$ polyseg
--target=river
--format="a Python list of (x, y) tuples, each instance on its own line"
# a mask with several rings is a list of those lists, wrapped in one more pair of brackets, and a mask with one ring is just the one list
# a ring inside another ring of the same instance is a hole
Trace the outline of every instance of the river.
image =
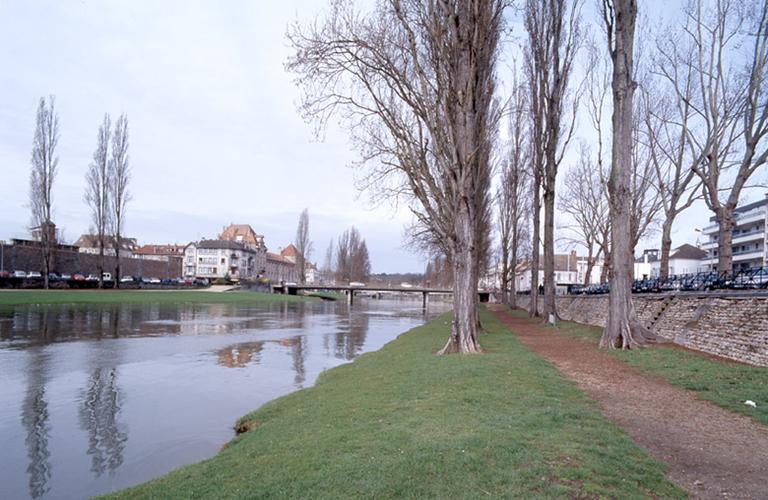
[(419, 301), (360, 300), (351, 309), (344, 303), (319, 301), (282, 303), (58, 305), (44, 306), (17, 306), (0, 308), (0, 498), (83, 498), (140, 483), (184, 465), (213, 456), (232, 436), (235, 419), (279, 396), (312, 385), (322, 371), (347, 362), (365, 352), (376, 350), (400, 334), (447, 310), (446, 304), (433, 301), (425, 314)]

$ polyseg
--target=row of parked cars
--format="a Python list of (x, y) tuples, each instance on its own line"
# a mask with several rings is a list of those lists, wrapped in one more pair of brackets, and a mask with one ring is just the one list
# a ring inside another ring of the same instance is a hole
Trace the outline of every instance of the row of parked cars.
[[(124, 276), (119, 279), (121, 285), (134, 285), (138, 286), (145, 285), (188, 286), (208, 286), (209, 282), (207, 279), (175, 278), (160, 279), (155, 277), (142, 277)], [(52, 272), (48, 274), (48, 282), (67, 282), (84, 283), (88, 282), (95, 283), (99, 281), (98, 275), (91, 274), (85, 275), (81, 273), (67, 274), (63, 274)], [(24, 271), (18, 270), (12, 271), (0, 270), (0, 278), (13, 278), (20, 280), (42, 281), (43, 277), (42, 273), (34, 271)], [(104, 272), (102, 276), (104, 282), (109, 287), (114, 286), (114, 281), (111, 273)]]
[[(743, 290), (751, 290), (768, 289), (768, 267), (759, 267), (729, 272), (707, 271), (682, 275), (673, 275), (666, 279), (652, 278), (633, 281), (632, 289), (633, 293), (655, 293), (681, 291)], [(575, 294), (607, 294), (610, 290), (608, 283), (597, 284), (584, 286), (573, 285), (569, 292)]]

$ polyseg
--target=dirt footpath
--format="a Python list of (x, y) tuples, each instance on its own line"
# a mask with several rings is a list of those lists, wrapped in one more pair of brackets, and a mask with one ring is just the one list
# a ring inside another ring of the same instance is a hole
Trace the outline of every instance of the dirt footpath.
[(503, 307), (489, 306), (490, 311), (530, 349), (550, 362), (565, 376), (575, 381), (582, 390), (597, 402), (605, 417), (623, 428), (632, 439), (652, 456), (669, 464), (668, 479), (685, 488), (696, 498), (737, 498), (768, 499), (768, 428), (746, 417), (729, 412), (710, 403), (696, 399), (693, 393), (672, 386), (656, 378), (643, 374), (607, 353), (598, 351), (594, 345), (556, 333), (529, 319), (512, 317)]

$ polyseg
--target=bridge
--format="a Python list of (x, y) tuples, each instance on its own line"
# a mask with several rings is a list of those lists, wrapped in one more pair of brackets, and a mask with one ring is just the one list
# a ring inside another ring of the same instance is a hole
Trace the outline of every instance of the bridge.
[[(348, 304), (353, 305), (355, 292), (392, 293), (409, 293), (422, 294), (422, 307), (426, 309), (429, 302), (429, 294), (453, 294), (453, 289), (444, 289), (417, 287), (397, 287), (375, 286), (343, 285), (323, 285), (309, 284), (305, 285), (291, 284), (285, 284), (281, 286), (275, 285), (275, 289), (282, 292), (284, 294), (297, 295), (301, 292), (314, 292), (327, 291), (342, 292), (346, 294)], [(488, 302), (490, 297), (490, 291), (479, 290), (478, 295), (481, 302)]]

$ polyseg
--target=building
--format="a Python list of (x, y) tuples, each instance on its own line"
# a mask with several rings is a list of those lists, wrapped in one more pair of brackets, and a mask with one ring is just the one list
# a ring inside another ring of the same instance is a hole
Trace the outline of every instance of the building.
[(288, 283), (294, 283), (298, 281), (298, 276), (295, 262), (288, 258), (276, 253), (266, 252), (266, 268), (265, 277), (269, 279), (273, 284)]
[[(82, 234), (73, 245), (79, 248), (80, 253), (100, 254), (100, 243), (98, 240), (98, 235), (90, 234)], [(121, 238), (120, 251), (120, 257), (132, 257), (138, 246), (135, 238)], [(105, 246), (104, 251), (104, 255), (115, 256), (115, 237), (110, 235), (105, 235), (104, 240)]]
[(186, 245), (168, 244), (161, 245), (153, 244), (148, 244), (137, 248), (134, 252), (135, 257), (147, 260), (153, 260), (166, 261), (170, 257), (184, 258)]
[(264, 242), (264, 236), (256, 233), (250, 225), (246, 224), (231, 224), (224, 228), (218, 236), (219, 240), (239, 243), (254, 252), (256, 276), (261, 276), (266, 274), (267, 266), (267, 248)]
[[(760, 267), (768, 265), (768, 233), (766, 229), (768, 225), (768, 192), (763, 200), (736, 208), (734, 215), (736, 225), (733, 231), (732, 247), (733, 255), (733, 270)], [(719, 226), (715, 217), (710, 217), (711, 224), (701, 230), (706, 240), (702, 247), (708, 254), (703, 262), (707, 269), (716, 269), (718, 264), (718, 232)]]
[[(586, 271), (587, 258), (577, 256), (575, 251), (572, 251), (568, 254), (555, 254), (554, 259), (554, 278), (557, 288), (557, 293), (566, 293), (569, 285), (583, 284)], [(531, 289), (532, 278), (531, 263), (528, 261), (519, 263), (515, 271), (516, 289), (519, 292), (529, 292)], [(543, 286), (544, 280), (543, 255), (540, 260), (540, 269), (538, 275), (539, 286)], [(592, 275), (598, 274), (603, 264), (598, 261), (593, 268)]]
[[(675, 275), (694, 274), (706, 270), (706, 266), (703, 262), (707, 255), (707, 252), (690, 244), (684, 244), (671, 250), (669, 260), (669, 276)], [(646, 249), (641, 257), (636, 259), (634, 265), (634, 275), (635, 279), (641, 279), (658, 278), (660, 275), (660, 251), (657, 249)]]
[(228, 279), (235, 281), (257, 277), (261, 272), (257, 258), (258, 252), (242, 243), (236, 241), (216, 240), (202, 240), (187, 245), (184, 250), (184, 257), (183, 266), (184, 276), (188, 278)]
[(640, 257), (635, 258), (633, 269), (633, 277), (636, 279), (641, 279), (656, 278), (659, 276), (660, 262), (660, 253), (658, 249), (645, 249)]

